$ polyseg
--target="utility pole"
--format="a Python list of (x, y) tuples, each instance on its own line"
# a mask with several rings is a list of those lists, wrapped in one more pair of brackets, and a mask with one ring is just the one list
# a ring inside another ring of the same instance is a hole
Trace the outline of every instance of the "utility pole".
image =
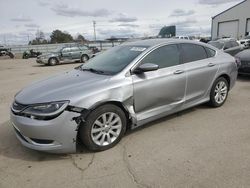
[(96, 21), (93, 21), (94, 34), (94, 40), (96, 43), (96, 27), (95, 29), (96, 25)]
[(7, 45), (6, 40), (6, 36), (4, 34), (4, 44)]

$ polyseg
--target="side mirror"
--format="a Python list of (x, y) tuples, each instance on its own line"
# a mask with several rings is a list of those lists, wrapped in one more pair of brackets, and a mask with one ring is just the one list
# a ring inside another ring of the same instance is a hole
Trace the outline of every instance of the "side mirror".
[(145, 63), (147, 64), (143, 64), (136, 68), (133, 72), (136, 74), (140, 74), (144, 72), (154, 71), (159, 69), (159, 66), (155, 64), (149, 63)]

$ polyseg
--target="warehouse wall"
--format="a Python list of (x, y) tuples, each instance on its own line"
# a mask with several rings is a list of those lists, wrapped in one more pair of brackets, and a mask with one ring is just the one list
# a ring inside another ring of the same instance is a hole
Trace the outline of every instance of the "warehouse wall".
[(218, 27), (219, 23), (224, 22), (232, 21), (235, 20), (239, 20), (239, 27), (237, 35), (237, 38), (240, 39), (245, 37), (245, 34), (247, 30), (247, 22), (249, 18), (250, 20), (250, 0), (247, 0), (242, 3), (236, 6), (229, 10), (224, 12), (217, 16), (212, 19), (212, 39), (214, 39), (218, 37)]

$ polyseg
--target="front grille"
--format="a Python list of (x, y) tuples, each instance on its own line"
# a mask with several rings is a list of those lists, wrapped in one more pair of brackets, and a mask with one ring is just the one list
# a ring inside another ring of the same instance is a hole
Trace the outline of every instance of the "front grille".
[(15, 112), (20, 112), (25, 109), (28, 105), (24, 105), (19, 103), (15, 101), (12, 105), (12, 110)]

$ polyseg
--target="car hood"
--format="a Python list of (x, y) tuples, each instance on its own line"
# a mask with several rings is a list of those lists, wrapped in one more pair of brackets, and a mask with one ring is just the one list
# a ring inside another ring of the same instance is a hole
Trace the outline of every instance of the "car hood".
[(51, 102), (54, 101), (69, 100), (73, 103), (81, 99), (84, 95), (88, 95), (92, 92), (97, 90), (104, 85), (104, 83), (108, 81), (111, 76), (96, 74), (88, 71), (72, 70), (73, 71), (62, 73), (57, 75), (41, 81), (36, 82), (27, 87), (22, 90), (15, 96), (15, 100), (19, 103), (24, 104), (31, 104)]

